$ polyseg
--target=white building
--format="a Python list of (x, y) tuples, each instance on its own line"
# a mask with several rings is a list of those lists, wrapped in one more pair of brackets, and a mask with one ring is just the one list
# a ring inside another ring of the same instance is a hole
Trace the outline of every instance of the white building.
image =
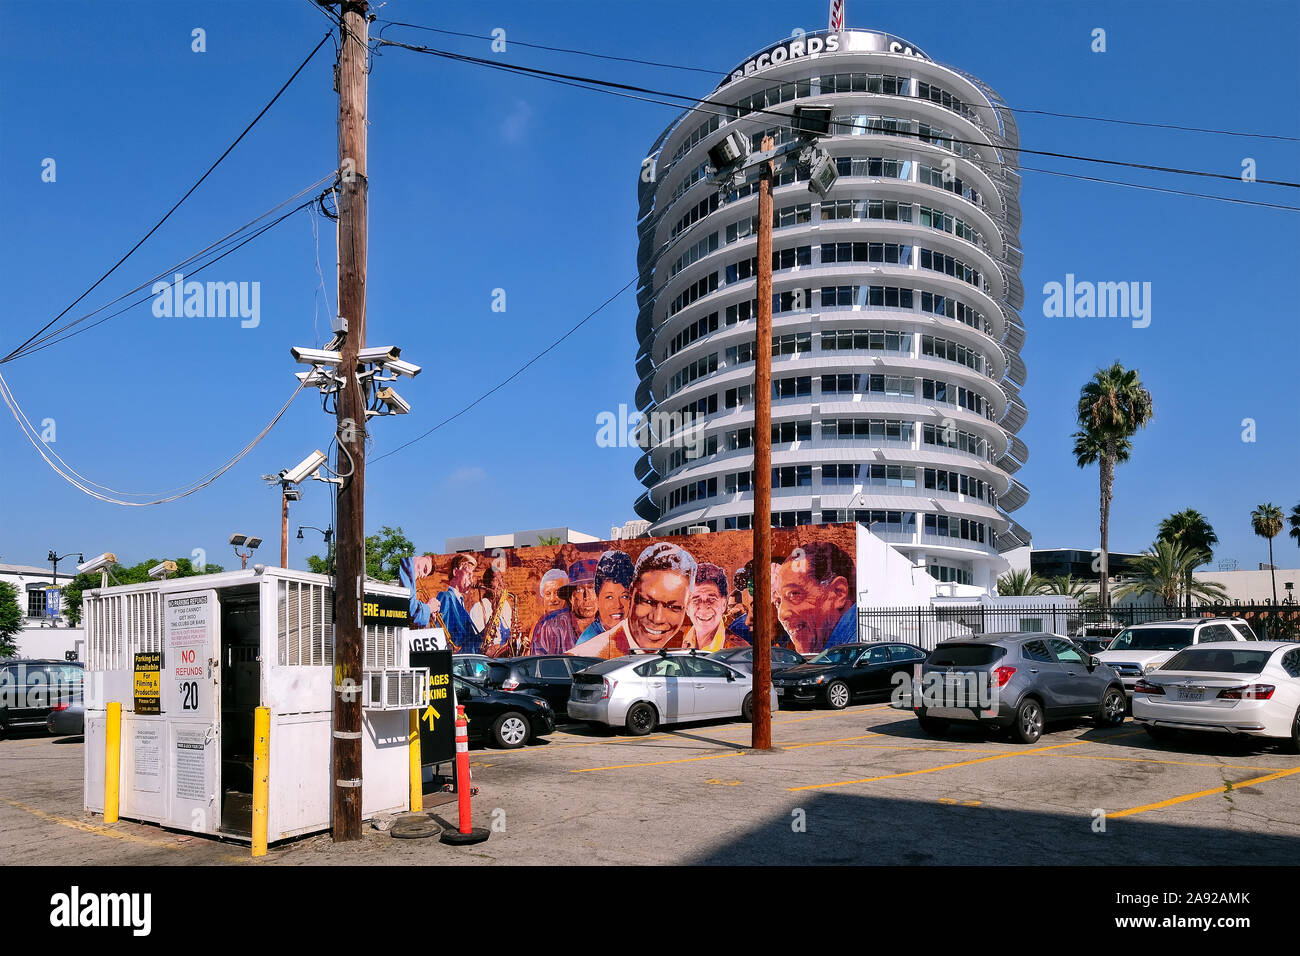
[(543, 539), (559, 544), (592, 542), (602, 540), (596, 536), (564, 527), (520, 531), (491, 535), (480, 535), (464, 536), (445, 539), (445, 553), (468, 551), (483, 551), (500, 548), (535, 546), (541, 544)]
[(52, 569), (12, 564), (0, 564), (0, 580), (13, 584), (17, 590), (20, 607), (23, 613), (23, 629), (16, 639), (18, 657), (63, 660), (70, 651), (80, 657), (84, 644), (84, 629), (67, 627), (66, 617), (62, 613), (62, 588), (72, 581), (75, 575), (61, 572), (55, 578)]
[(1198, 581), (1220, 583), (1227, 591), (1227, 600), (1244, 604), (1264, 604), (1273, 602), (1273, 584), (1276, 580), (1276, 595), (1279, 603), (1300, 603), (1300, 594), (1296, 591), (1300, 582), (1300, 569), (1288, 569), (1278, 568), (1274, 571), (1264, 570), (1245, 570), (1206, 572), (1195, 572), (1194, 576)]
[[(807, 175), (785, 160), (773, 185), (773, 526), (857, 520), (935, 579), (988, 592), (1008, 565), (999, 553), (1028, 543), (1029, 533), (1008, 516), (1029, 498), (1014, 474), (1028, 457), (1018, 433), (1028, 416), (1018, 392), (1024, 382), (1019, 189), (1016, 123), (998, 95), (977, 78), (936, 62), (907, 41), (880, 32), (813, 33), (775, 45), (742, 63), (699, 107), (683, 113), (656, 139), (640, 181), (637, 406), (649, 419), (654, 442), (634, 468), (646, 490), (634, 507), (655, 534), (751, 526), (757, 187), (747, 185), (725, 197), (709, 179), (707, 149), (737, 130), (757, 148), (764, 134), (788, 142), (790, 112), (795, 105), (830, 105), (835, 126), (820, 145), (833, 157), (840, 176), (824, 202), (806, 188)], [(669, 433), (663, 422), (690, 423)]]

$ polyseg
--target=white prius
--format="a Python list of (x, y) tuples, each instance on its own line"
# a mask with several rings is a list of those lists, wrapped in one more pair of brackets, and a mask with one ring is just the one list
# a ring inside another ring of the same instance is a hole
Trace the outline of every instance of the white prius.
[(1229, 641), (1200, 644), (1186, 648), (1136, 682), (1133, 694), (1133, 716), (1155, 740), (1171, 739), (1178, 731), (1204, 731), (1282, 739), (1292, 753), (1300, 753), (1300, 644), (1274, 641), (1242, 642)]

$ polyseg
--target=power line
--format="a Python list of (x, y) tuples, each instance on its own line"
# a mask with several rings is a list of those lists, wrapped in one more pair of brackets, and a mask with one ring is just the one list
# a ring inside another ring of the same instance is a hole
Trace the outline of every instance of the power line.
[[(1005, 105), (998, 107), (990, 105), (967, 103), (968, 107), (996, 112), (1000, 108), (1020, 113), (1139, 127), (1295, 142), (1300, 142), (1300, 137), (1275, 134), (1228, 130), (1172, 124), (1146, 122)], [(721, 77), (728, 76), (728, 72), (636, 58), (615, 56), (586, 50), (551, 46), (510, 39), (508, 43), (533, 49), (584, 56), (597, 59), (627, 62), (682, 71), (696, 72)], [(388, 26), (403, 27), (465, 38), (492, 41), (494, 37), (448, 30), (404, 22), (386, 20), (384, 28), (379, 31), (379, 37)]]
[[(730, 108), (729, 104), (706, 98), (701, 98), (629, 84), (499, 62), (395, 41), (381, 40), (380, 45), (395, 46), (412, 51), (517, 74), (587, 84), (594, 88), (633, 92), (676, 99), (692, 104), (702, 104)], [(943, 136), (942, 141), (986, 148), (1002, 148), (1012, 152), (1151, 171), (1241, 182), (1240, 176), (1206, 171), (1163, 166), (1034, 149), (1008, 145), (1000, 147), (993, 143)], [(773, 110), (755, 108), (744, 116), (759, 114), (789, 120), (790, 115)], [(1274, 180), (1254, 180), (1260, 184), (1300, 188), (1300, 183)], [(923, 134), (888, 131), (890, 135), (921, 140)], [(854, 124), (841, 121), (833, 125), (854, 128)]]
[(269, 110), (307, 65), (332, 34), (327, 32), (271, 99), (218, 158), (152, 228), (111, 267), (60, 313), (6, 356), (0, 363), (7, 362), (70, 311), (115, 271), (142, 245), (146, 242), (208, 177), (235, 148)]

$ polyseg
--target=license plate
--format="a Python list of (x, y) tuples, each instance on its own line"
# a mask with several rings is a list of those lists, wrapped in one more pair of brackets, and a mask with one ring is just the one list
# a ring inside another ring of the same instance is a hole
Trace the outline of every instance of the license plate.
[(1199, 701), (1204, 699), (1204, 688), (1198, 688), (1180, 687), (1175, 689), (1176, 693), (1175, 695), (1178, 700), (1193, 701)]
[(778, 697), (783, 696), (785, 689), (784, 687), (776, 687), (775, 689)]

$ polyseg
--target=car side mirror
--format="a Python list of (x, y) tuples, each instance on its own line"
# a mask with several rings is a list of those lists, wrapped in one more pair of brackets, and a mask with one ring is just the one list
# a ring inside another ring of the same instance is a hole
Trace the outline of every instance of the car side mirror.
[(729, 682), (734, 682), (737, 676), (728, 668), (726, 675)]
[(1093, 655), (1089, 655), (1087, 659), (1087, 666), (1090, 671), (1101, 665), (1100, 659)]

